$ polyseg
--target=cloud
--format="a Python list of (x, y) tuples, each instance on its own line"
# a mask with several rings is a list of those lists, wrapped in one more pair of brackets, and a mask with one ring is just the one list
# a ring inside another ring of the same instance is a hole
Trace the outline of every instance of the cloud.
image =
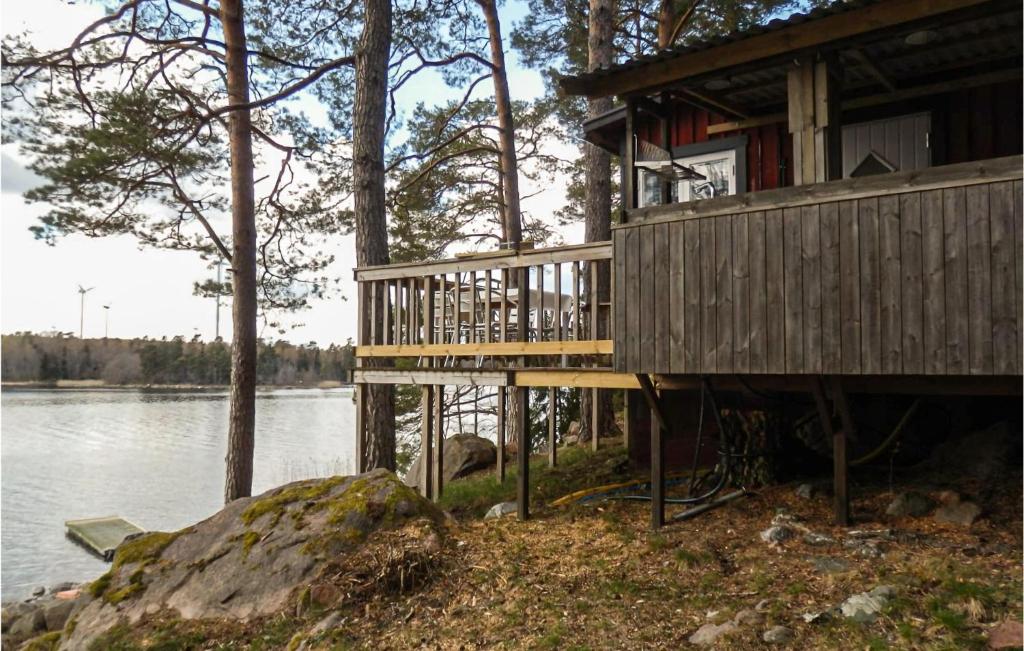
[(0, 169), (0, 183), (3, 193), (22, 194), (26, 191), (43, 183), (44, 179), (34, 173), (13, 157), (3, 151), (2, 156), (2, 169)]

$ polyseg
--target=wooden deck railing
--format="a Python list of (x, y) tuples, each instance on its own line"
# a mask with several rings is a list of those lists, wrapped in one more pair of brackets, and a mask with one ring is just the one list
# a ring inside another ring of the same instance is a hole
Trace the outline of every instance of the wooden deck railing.
[(611, 355), (611, 287), (599, 287), (600, 270), (610, 268), (611, 242), (591, 244), (543, 249), (492, 252), (439, 261), (358, 268), (354, 273), (358, 284), (359, 336), (356, 354), (357, 359), (413, 357), (427, 360), (424, 366), (465, 365), (465, 358), (476, 358), (476, 367), (489, 357), (489, 369), (515, 365), (507, 360), (524, 356), (558, 356), (565, 367), (567, 356)]
[(614, 368), (621, 373), (687, 374), (884, 375), (929, 375), (952, 376), (1019, 375), (1024, 348), (1022, 307), (1021, 156), (909, 171), (631, 211), (628, 224), (614, 228), (615, 338)]

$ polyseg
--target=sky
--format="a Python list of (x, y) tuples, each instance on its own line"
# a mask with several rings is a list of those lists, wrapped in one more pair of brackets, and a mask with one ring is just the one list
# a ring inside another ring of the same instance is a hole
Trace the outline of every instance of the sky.
[[(48, 208), (44, 205), (27, 203), (21, 195), (39, 181), (26, 167), (15, 143), (3, 142), (0, 175), (0, 329), (5, 334), (20, 331), (46, 332), (56, 330), (78, 334), (81, 321), (85, 337), (149, 337), (198, 336), (211, 341), (215, 332), (215, 300), (193, 296), (193, 282), (216, 275), (195, 253), (141, 249), (130, 236), (96, 238), (74, 235), (62, 238), (54, 247), (36, 239), (28, 230)], [(355, 337), (356, 319), (351, 268), (355, 266), (354, 237), (341, 235), (330, 242), (336, 258), (332, 271), (342, 279), (341, 293), (353, 301), (335, 297), (313, 303), (311, 308), (283, 319), (289, 326), (284, 334), (268, 328), (260, 333), (267, 339), (286, 339), (295, 343), (342, 344)], [(0, 27), (5, 35), (29, 30), (37, 47), (44, 49), (67, 45), (83, 26), (100, 16), (102, 9), (94, 3), (70, 4), (56, 0), (0, 1)], [(447, 90), (437, 77), (422, 76), (409, 84), (398, 98), (398, 111), (408, 111), (424, 96), (444, 100), (462, 95), (460, 90)], [(532, 99), (543, 92), (542, 76), (519, 65), (513, 52), (508, 51), (509, 83), (512, 99)], [(524, 209), (541, 218), (551, 215), (564, 201), (565, 180), (559, 179), (522, 203)], [(501, 9), (506, 44), (513, 22), (525, 11), (522, 2), (509, 2)], [(230, 339), (230, 302), (220, 308), (220, 335)], [(565, 243), (582, 242), (582, 227), (563, 232)], [(78, 287), (93, 288), (85, 295), (84, 310)], [(527, 196), (537, 189), (526, 184), (520, 191)], [(567, 143), (566, 155), (575, 149)]]

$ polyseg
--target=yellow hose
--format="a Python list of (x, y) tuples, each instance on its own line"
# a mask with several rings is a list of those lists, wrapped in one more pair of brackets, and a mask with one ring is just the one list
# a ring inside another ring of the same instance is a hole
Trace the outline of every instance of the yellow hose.
[[(629, 481), (584, 489), (568, 494), (557, 499), (550, 503), (551, 506), (562, 506), (579, 500), (592, 495), (608, 492), (618, 489), (634, 486), (639, 486), (648, 482), (646, 481)], [(666, 475), (666, 479), (675, 479), (688, 477), (688, 473), (677, 472)]]

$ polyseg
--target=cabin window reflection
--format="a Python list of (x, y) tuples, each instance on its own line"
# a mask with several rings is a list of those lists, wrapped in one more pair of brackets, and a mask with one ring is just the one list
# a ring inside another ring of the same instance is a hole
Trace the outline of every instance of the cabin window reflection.
[(645, 207), (663, 204), (662, 194), (664, 183), (659, 176), (649, 171), (639, 170), (639, 185), (640, 189), (639, 198), (639, 207)]
[(690, 168), (705, 177), (704, 179), (681, 180), (678, 184), (678, 193), (679, 201), (685, 202), (733, 195), (737, 192), (735, 156), (735, 150), (730, 149), (706, 154), (675, 159), (677, 163)]

